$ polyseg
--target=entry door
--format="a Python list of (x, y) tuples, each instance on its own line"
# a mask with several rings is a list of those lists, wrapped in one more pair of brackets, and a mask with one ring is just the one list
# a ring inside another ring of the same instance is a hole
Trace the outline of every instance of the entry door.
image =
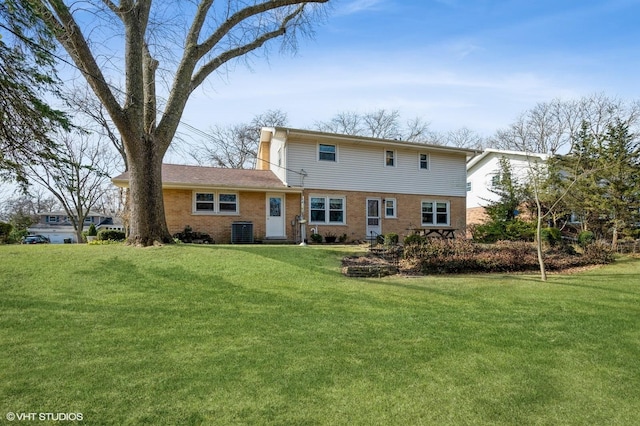
[(381, 199), (377, 198), (367, 198), (366, 203), (366, 239), (374, 239), (382, 233), (381, 224)]
[(267, 194), (266, 203), (266, 238), (285, 238), (285, 210), (284, 199), (282, 195), (274, 194)]

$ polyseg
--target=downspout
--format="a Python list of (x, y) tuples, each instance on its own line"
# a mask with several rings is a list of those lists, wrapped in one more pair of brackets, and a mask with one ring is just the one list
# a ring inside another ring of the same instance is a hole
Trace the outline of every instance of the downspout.
[(304, 183), (304, 179), (307, 175), (306, 170), (305, 172), (303, 168), (299, 173), (301, 177), (301, 186), (302, 190), (301, 194), (300, 211), (300, 218), (299, 222), (301, 229), (300, 228), (301, 241), (300, 246), (306, 246), (307, 244), (306, 231), (306, 227), (307, 221), (305, 218), (305, 198)]

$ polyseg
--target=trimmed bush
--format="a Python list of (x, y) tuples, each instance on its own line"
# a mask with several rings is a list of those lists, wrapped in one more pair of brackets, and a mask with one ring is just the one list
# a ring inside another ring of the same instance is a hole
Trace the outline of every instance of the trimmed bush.
[(88, 236), (97, 236), (97, 230), (94, 223), (91, 223), (91, 224), (88, 230), (87, 235)]
[(390, 246), (397, 245), (399, 241), (399, 237), (398, 234), (394, 233), (384, 234), (384, 245), (386, 246)]
[(593, 232), (589, 231), (582, 231), (578, 236), (578, 242), (581, 247), (585, 247), (595, 242), (595, 236)]
[(322, 235), (317, 233), (314, 233), (310, 235), (310, 237), (311, 241), (315, 243), (322, 243), (323, 239)]
[(116, 230), (101, 230), (97, 235), (97, 240), (104, 241), (124, 241), (126, 237), (125, 232)]

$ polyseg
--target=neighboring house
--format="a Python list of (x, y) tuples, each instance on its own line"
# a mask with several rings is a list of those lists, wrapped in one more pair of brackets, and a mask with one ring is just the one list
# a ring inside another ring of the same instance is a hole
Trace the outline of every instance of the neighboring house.
[[(73, 225), (65, 211), (54, 211), (52, 212), (46, 212), (38, 213), (40, 218), (39, 222), (28, 228), (29, 234), (46, 236), (53, 243), (76, 242), (77, 238)], [(98, 231), (105, 229), (109, 229), (124, 230), (123, 226), (118, 220), (106, 215), (95, 212), (89, 212), (85, 220), (83, 229), (87, 229), (93, 223)]]
[(485, 207), (491, 203), (498, 201), (499, 196), (492, 191), (499, 177), (500, 169), (500, 158), (508, 159), (512, 169), (513, 177), (520, 182), (525, 182), (534, 165), (546, 162), (548, 155), (544, 154), (492, 149), (487, 149), (481, 154), (471, 159), (467, 165), (467, 195), (466, 199), (467, 215), (466, 221), (468, 225), (482, 223), (486, 218)]
[[(181, 232), (187, 225), (195, 231), (208, 233), (218, 242), (248, 242), (238, 240), (238, 233), (250, 228), (254, 238), (299, 242), (303, 231), (308, 239), (310, 233), (345, 235), (348, 241), (364, 240), (384, 233), (396, 233), (402, 236), (419, 229), (439, 229), (454, 230), (463, 236), (465, 227), (466, 161), (477, 152), (472, 150), (391, 140), (333, 134), (286, 128), (262, 128), (256, 170), (246, 170), (164, 164), (162, 169), (166, 220), (171, 234)], [(128, 185), (128, 175), (125, 173), (113, 179), (114, 184), (124, 188)]]

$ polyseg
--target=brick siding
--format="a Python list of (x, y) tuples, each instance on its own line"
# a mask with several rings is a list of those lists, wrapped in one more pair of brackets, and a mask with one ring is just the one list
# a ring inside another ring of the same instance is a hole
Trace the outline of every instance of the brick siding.
[[(374, 193), (305, 189), (305, 219), (309, 220), (309, 195), (346, 196), (346, 225), (306, 225), (307, 239), (311, 232), (310, 228), (316, 228), (321, 235), (331, 232), (339, 236), (347, 234), (347, 241), (357, 241), (364, 240), (366, 235), (366, 198), (396, 198), (396, 218), (384, 218), (384, 205), (381, 205), (382, 213), (381, 224), (383, 233), (397, 233), (401, 238), (410, 234), (412, 229), (421, 228), (421, 200), (450, 201), (450, 211), (451, 227), (457, 230), (456, 235), (464, 236), (466, 224), (464, 197), (444, 197), (436, 196)], [(239, 215), (205, 215), (192, 213), (193, 190), (165, 189), (164, 196), (166, 219), (170, 234), (183, 231), (188, 224), (194, 231), (209, 233), (217, 243), (230, 243), (232, 223), (239, 221), (249, 221), (253, 223), (254, 236), (257, 240), (264, 238), (266, 231), (266, 196), (264, 192), (238, 192)], [(285, 231), (288, 239), (295, 242), (299, 241), (299, 227), (297, 220), (300, 213), (300, 194), (284, 194), (286, 212)]]

